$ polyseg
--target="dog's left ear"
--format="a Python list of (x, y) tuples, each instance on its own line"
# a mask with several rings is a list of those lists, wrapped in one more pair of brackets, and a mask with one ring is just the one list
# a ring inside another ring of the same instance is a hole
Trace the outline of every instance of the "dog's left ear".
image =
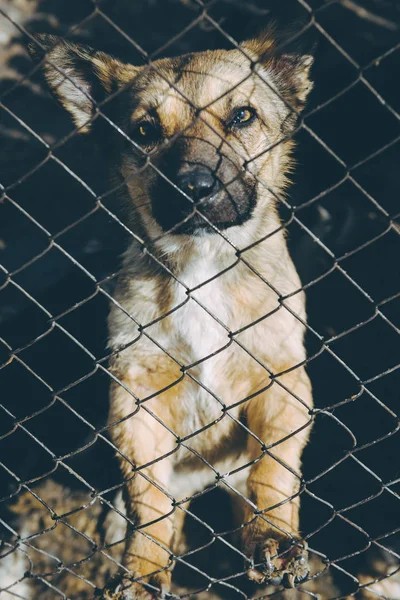
[(299, 112), (304, 108), (307, 97), (313, 87), (313, 83), (310, 79), (310, 70), (314, 60), (313, 56), (309, 54), (304, 54), (297, 52), (282, 52), (282, 46), (279, 42), (277, 34), (274, 26), (271, 26), (257, 37), (242, 43), (241, 46), (246, 53), (256, 62), (273, 75), (276, 82), (279, 93)]

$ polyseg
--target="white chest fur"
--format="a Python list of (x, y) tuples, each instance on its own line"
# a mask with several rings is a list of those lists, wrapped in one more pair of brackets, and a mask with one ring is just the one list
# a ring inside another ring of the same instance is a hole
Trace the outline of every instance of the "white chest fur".
[[(186, 371), (186, 378), (191, 385), (185, 390), (182, 411), (193, 416), (197, 423), (185, 422), (195, 429), (205, 425), (220, 414), (221, 404), (230, 405), (265, 385), (268, 378), (268, 368), (285, 368), (304, 359), (302, 338), (303, 328), (300, 321), (280, 303), (278, 295), (259, 277), (238, 260), (233, 252), (224, 256), (208, 252), (206, 243), (204, 252), (196, 250), (177, 272), (178, 281), (172, 277), (164, 281), (164, 290), (160, 296), (160, 281), (155, 273), (144, 272), (138, 256), (127, 254), (126, 260), (138, 267), (120, 290), (117, 299), (126, 312), (134, 316), (134, 321), (117, 307), (113, 306), (110, 317), (110, 346), (115, 349), (128, 345), (121, 355), (132, 375), (140, 363), (142, 372), (148, 367), (152, 373), (161, 359), (168, 355)], [(264, 252), (259, 262), (266, 278), (270, 280), (283, 296), (292, 293), (300, 284), (282, 238), (281, 251)], [(304, 300), (302, 294), (296, 294), (286, 301), (292, 311), (304, 318)], [(137, 322), (144, 326), (144, 333), (140, 337)], [(263, 368), (258, 361), (264, 363), (267, 368)]]
[(185, 347), (189, 350), (191, 362), (202, 360), (221, 349), (229, 343), (229, 329), (232, 308), (225, 292), (222, 278), (209, 279), (214, 275), (206, 259), (200, 258), (191, 264), (189, 268), (183, 271), (180, 277), (181, 283), (173, 283), (173, 305), (178, 306), (182, 304), (173, 314), (167, 330), (183, 342)]

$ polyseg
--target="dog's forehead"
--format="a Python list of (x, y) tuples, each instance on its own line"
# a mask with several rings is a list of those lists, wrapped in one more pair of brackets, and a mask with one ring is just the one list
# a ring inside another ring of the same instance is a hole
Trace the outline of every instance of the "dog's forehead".
[(142, 116), (154, 107), (161, 117), (172, 123), (174, 115), (179, 115), (179, 120), (192, 119), (197, 109), (209, 107), (212, 112), (223, 114), (227, 107), (233, 104), (237, 106), (257, 103), (260, 98), (267, 100), (269, 93), (268, 86), (263, 79), (269, 75), (261, 76), (254, 72), (251, 61), (246, 55), (239, 50), (218, 50), (201, 52), (182, 56), (172, 59), (163, 59), (155, 62), (152, 69), (147, 73), (145, 82), (139, 94), (138, 116)]
[(179, 92), (186, 93), (189, 101), (195, 104), (199, 109), (216, 102), (219, 98), (223, 98), (234, 91), (239, 89), (250, 78), (252, 74), (250, 61), (238, 51), (210, 51), (192, 55), (191, 59), (184, 67), (181, 79), (177, 87)]

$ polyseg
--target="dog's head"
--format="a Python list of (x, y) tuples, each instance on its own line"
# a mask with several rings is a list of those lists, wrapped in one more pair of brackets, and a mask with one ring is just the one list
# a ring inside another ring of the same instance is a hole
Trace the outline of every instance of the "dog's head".
[(274, 36), (271, 30), (259, 38), (242, 43), (240, 47), (230, 50), (207, 51), (158, 60), (147, 66), (137, 67), (122, 63), (106, 54), (47, 35), (38, 35), (36, 46), (46, 51), (45, 76), (54, 94), (70, 114), (81, 132), (96, 135), (99, 142), (106, 144), (112, 162), (125, 179), (131, 199), (149, 236), (196, 234), (241, 226), (255, 218), (258, 213), (266, 210), (274, 195), (284, 188), (292, 144), (290, 134), (312, 86), (309, 75), (312, 57), (277, 52)]

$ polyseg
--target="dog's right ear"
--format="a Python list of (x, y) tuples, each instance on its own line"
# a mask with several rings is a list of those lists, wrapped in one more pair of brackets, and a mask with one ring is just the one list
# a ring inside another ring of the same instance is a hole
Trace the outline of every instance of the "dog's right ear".
[(96, 105), (121, 86), (135, 77), (139, 69), (131, 65), (127, 65), (105, 53), (80, 44), (75, 44), (53, 35), (39, 34), (29, 46), (29, 51), (33, 59), (37, 62), (43, 62), (43, 67), (45, 78), (51, 90), (57, 99), (69, 113), (73, 119), (76, 126), (80, 128), (80, 132), (87, 133), (90, 129), (91, 123), (96, 110)]

